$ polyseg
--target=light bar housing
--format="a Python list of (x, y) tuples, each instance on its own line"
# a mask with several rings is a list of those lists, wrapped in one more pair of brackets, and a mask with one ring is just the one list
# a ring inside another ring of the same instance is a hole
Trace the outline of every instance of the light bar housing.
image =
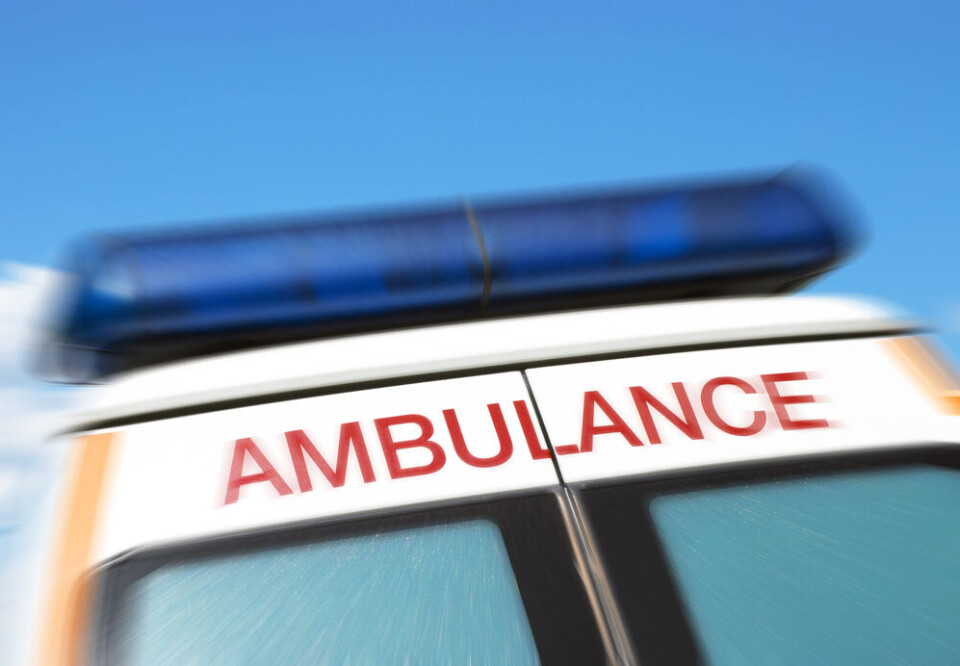
[(830, 269), (845, 257), (850, 248), (850, 217), (815, 177), (790, 170), (774, 176), (725, 182), (534, 197), (367, 214), (304, 216), (213, 229), (97, 236), (80, 245), (71, 263), (74, 281), (43, 352), (43, 373), (68, 382), (97, 382), (116, 372), (171, 359), (320, 336), (461, 319), (617, 303), (787, 291)]

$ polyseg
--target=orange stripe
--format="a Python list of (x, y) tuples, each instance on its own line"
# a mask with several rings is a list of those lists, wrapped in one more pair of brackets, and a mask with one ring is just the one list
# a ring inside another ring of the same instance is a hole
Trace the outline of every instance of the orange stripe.
[(923, 389), (929, 395), (939, 404), (942, 411), (950, 415), (960, 415), (960, 380), (940, 354), (927, 340), (915, 337), (906, 337), (884, 340), (887, 348)]
[(50, 585), (46, 615), (46, 625), (41, 629), (38, 663), (45, 666), (76, 665), (84, 662), (84, 638), (88, 628), (90, 594), (84, 576), (89, 566), (108, 460), (114, 439), (114, 432), (81, 437), (76, 443), (68, 473), (72, 475), (63, 497), (61, 520), (54, 543), (48, 580)]

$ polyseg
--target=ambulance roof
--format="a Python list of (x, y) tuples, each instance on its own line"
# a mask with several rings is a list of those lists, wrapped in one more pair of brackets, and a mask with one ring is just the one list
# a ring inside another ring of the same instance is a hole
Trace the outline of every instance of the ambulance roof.
[(186, 412), (196, 412), (265, 400), (443, 376), (549, 364), (558, 360), (581, 359), (712, 345), (725, 346), (739, 343), (907, 331), (917, 326), (884, 307), (844, 298), (800, 296), (780, 297), (770, 296), (652, 304), (513, 317), (412, 328), (331, 338), (216, 355), (147, 368), (116, 377), (112, 384), (87, 389), (83, 407), (67, 420), (71, 431)]

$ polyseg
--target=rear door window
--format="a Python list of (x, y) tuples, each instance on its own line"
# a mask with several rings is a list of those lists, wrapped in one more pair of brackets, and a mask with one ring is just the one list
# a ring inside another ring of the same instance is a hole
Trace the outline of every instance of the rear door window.
[(638, 482), (584, 490), (582, 497), (639, 654), (645, 663), (774, 664), (944, 664), (960, 662), (960, 511), (960, 469), (921, 461), (873, 466), (806, 465), (776, 472), (715, 475), (685, 480)]
[(182, 663), (194, 660), (225, 663), (305, 663), (320, 655), (325, 662), (362, 664), (463, 662), (536, 664), (540, 663), (502, 537), (494, 523), (475, 519), (466, 522), (363, 535), (310, 544), (160, 567), (135, 585), (130, 628), (130, 660), (131, 664)]
[(554, 495), (538, 496), (290, 532), (132, 556), (108, 569), (100, 657), (108, 663), (137, 664), (172, 663), (239, 664), (497, 664), (604, 663), (605, 655), (570, 548)]

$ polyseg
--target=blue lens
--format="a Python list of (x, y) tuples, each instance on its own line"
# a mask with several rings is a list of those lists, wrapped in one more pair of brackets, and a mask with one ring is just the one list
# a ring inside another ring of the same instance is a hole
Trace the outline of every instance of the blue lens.
[(642, 189), (455, 206), (399, 213), (267, 221), (254, 226), (144, 235), (103, 236), (85, 245), (76, 264), (76, 287), (50, 343), (57, 374), (69, 381), (88, 381), (163, 356), (169, 358), (279, 340), (491, 314), (587, 304), (599, 298), (640, 301), (671, 296), (777, 291), (828, 270), (846, 255), (848, 235), (846, 214), (809, 179), (782, 175), (759, 180), (646, 190)]

